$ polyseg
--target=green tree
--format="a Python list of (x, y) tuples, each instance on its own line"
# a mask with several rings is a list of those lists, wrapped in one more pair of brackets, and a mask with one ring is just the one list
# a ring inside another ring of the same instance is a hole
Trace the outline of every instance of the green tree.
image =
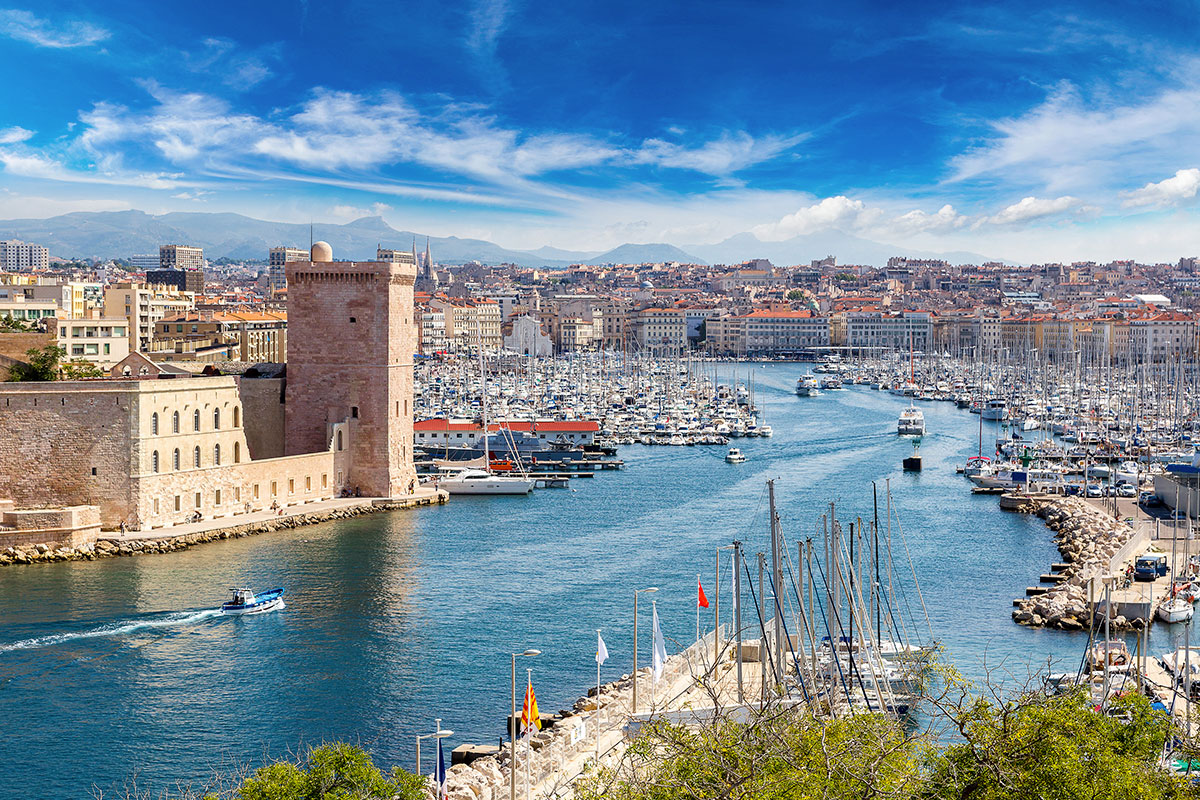
[(1088, 691), (1084, 689), (1055, 697), (1032, 691), (1010, 699), (961, 696), (966, 701), (941, 705), (936, 709), (950, 724), (950, 732), (956, 740), (931, 756), (926, 765), (928, 775), (921, 797), (925, 800), (1004, 800), (1022, 798), (1057, 798), (1063, 800), (1116, 800), (1120, 798), (1156, 799), (1195, 796), (1183, 781), (1159, 767), (1159, 757), (1171, 728), (1168, 715), (1153, 709), (1145, 697), (1133, 694), (1116, 698), (1104, 714), (1094, 710)]
[(60, 361), (66, 354), (66, 350), (50, 343), (40, 350), (33, 348), (26, 351), (27, 362), (15, 364), (9, 368), (8, 381), (53, 381), (58, 379)]
[(399, 769), (389, 778), (376, 768), (365, 751), (358, 747), (342, 743), (335, 743), (311, 749), (299, 761), (280, 761), (258, 769), (233, 792), (235, 800), (394, 800), (419, 800), (424, 797), (424, 779)]
[(11, 314), (7, 314), (2, 318), (0, 318), (0, 331), (13, 332), (28, 332), (30, 329), (27, 323), (21, 320), (14, 319)]
[(800, 289), (793, 289), (788, 291), (786, 297), (790, 301), (800, 301), (804, 299), (805, 295), (804, 291)]

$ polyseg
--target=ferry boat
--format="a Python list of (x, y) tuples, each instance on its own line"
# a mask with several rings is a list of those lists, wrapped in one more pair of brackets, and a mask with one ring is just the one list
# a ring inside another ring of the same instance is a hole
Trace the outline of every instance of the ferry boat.
[(797, 396), (806, 397), (810, 397), (819, 394), (819, 386), (818, 379), (813, 375), (809, 374), (800, 377), (797, 382), (795, 391)]
[(284, 608), (285, 604), (283, 600), (284, 588), (278, 587), (259, 594), (248, 588), (232, 588), (232, 600), (221, 605), (222, 615), (240, 615), (266, 613), (275, 610)]
[(922, 412), (916, 408), (911, 406), (900, 413), (896, 432), (901, 435), (923, 436), (926, 431), (925, 420)]
[(738, 464), (746, 462), (748, 458), (737, 448), (730, 448), (725, 458), (727, 463)]

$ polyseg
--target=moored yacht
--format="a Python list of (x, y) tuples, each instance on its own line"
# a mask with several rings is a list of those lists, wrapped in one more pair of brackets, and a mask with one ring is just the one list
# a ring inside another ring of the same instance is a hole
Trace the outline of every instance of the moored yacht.
[(483, 469), (467, 469), (437, 480), (437, 487), (446, 490), (449, 494), (472, 495), (518, 495), (527, 494), (533, 490), (535, 482), (532, 478), (504, 475), (494, 475)]
[(819, 394), (819, 386), (818, 379), (813, 375), (809, 374), (800, 377), (797, 382), (795, 392), (797, 396), (806, 397), (814, 396)]

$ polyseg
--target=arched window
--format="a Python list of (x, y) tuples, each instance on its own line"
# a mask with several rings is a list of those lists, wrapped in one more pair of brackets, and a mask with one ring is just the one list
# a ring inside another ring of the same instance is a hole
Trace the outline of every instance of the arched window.
[(180, 433), (180, 415), (178, 411), (173, 412), (173, 433)]
[(152, 456), (152, 471), (155, 473), (159, 473), (159, 451), (153, 451)]
[(194, 447), (194, 467), (199, 468), (201, 465), (201, 450), (199, 446)]
[(159, 417), (157, 412), (152, 414), (151, 425), (151, 434), (156, 436), (159, 432)]
[(173, 453), (173, 469), (177, 471), (181, 469), (181, 455), (179, 449), (175, 449)]
[(221, 452), (220, 445), (216, 444), (214, 447), (214, 453), (213, 462), (215, 466), (219, 466), (221, 462), (220, 460), (221, 456)]
[(214, 430), (220, 430), (220, 409), (216, 408), (213, 412), (213, 426)]
[(201, 419), (200, 410), (196, 409), (194, 412), (193, 419), (194, 431), (199, 432), (201, 428)]
[(240, 427), (240, 409), (235, 406), (233, 410), (233, 427), (236, 428)]
[(240, 442), (234, 442), (234, 463), (240, 463)]
[(338, 451), (343, 451), (343, 431), (339, 430), (336, 437), (336, 447)]

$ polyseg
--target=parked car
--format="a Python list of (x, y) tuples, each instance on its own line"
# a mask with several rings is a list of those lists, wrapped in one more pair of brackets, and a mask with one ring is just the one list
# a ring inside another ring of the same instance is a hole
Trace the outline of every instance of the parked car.
[(1089, 498), (1099, 498), (1103, 496), (1103, 490), (1099, 484), (1088, 484), (1086, 490), (1086, 496)]
[(1165, 553), (1157, 553), (1153, 554), (1146, 554), (1137, 558), (1134, 569), (1134, 579), (1141, 581), (1152, 581), (1167, 574), (1167, 557)]
[(1118, 488), (1118, 495), (1123, 498), (1133, 498), (1137, 497), (1137, 489), (1131, 484), (1126, 483), (1120, 485)]
[(1140, 494), (1139, 501), (1140, 504), (1146, 507), (1156, 507), (1161, 505), (1161, 501), (1153, 491), (1144, 491)]

